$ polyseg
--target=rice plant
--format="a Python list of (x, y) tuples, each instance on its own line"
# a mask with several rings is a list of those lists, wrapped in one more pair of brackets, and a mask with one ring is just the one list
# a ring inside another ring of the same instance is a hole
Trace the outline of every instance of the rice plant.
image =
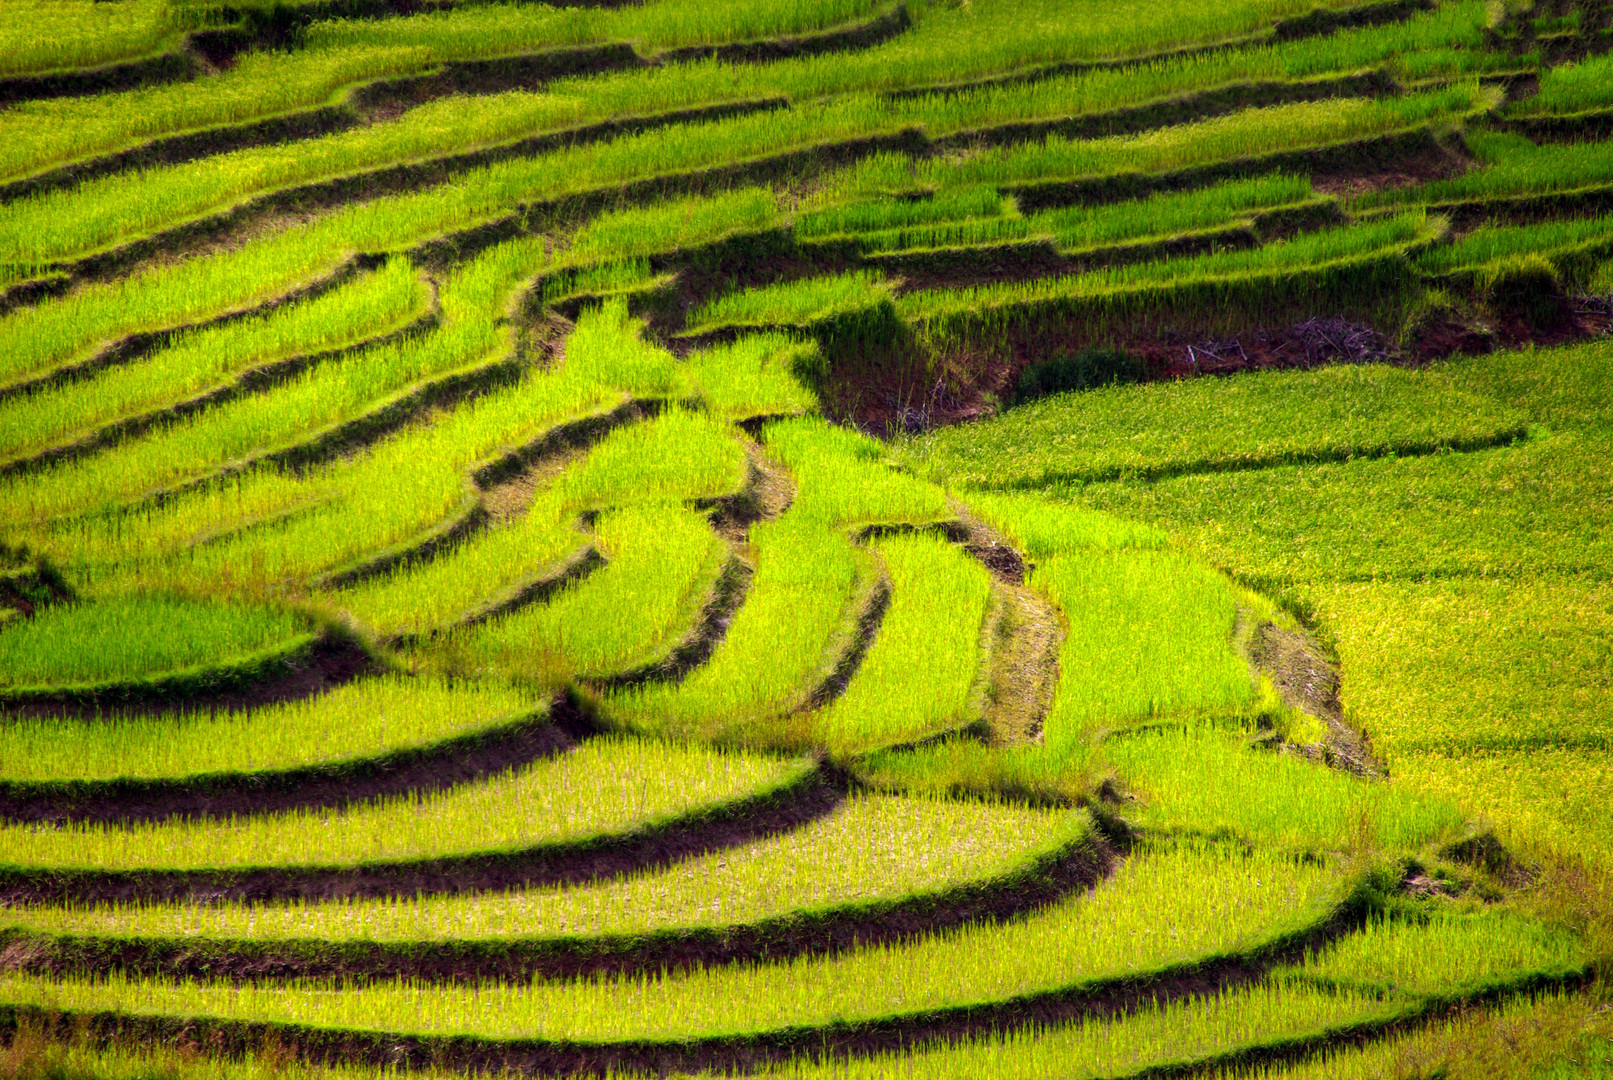
[[(911, 438), (903, 447), (903, 459), (931, 479), (970, 488), (1031, 490), (1111, 479), (1220, 471), (1291, 461), (1345, 459), (1491, 441), (1523, 427), (1523, 413), (1461, 387), (1445, 372), (1413, 373), (1385, 366), (1344, 365), (1313, 371), (1269, 372), (1258, 376), (1107, 387), (1039, 399), (967, 429), (941, 429)], [(994, 504), (981, 502), (983, 514)]]
[(1475, 132), (1469, 143), (1475, 159), (1483, 166), (1449, 178), (1438, 179), (1396, 190), (1362, 193), (1349, 200), (1352, 208), (1366, 209), (1392, 205), (1421, 203), (1431, 205), (1549, 194), (1603, 186), (1613, 181), (1613, 146), (1600, 140), (1539, 145), (1520, 135), (1503, 132)]
[(1487, 267), (1511, 258), (1540, 254), (1549, 259), (1559, 259), (1582, 250), (1604, 256), (1613, 251), (1613, 215), (1516, 226), (1491, 226), (1477, 229), (1450, 244), (1431, 249), (1419, 256), (1418, 265), (1425, 273), (1442, 274)]
[(860, 563), (848, 539), (794, 518), (794, 508), (781, 519), (755, 525), (749, 534), (756, 568), (745, 600), (709, 660), (677, 685), (651, 684), (610, 693), (605, 702), (608, 715), (634, 729), (680, 735), (695, 734), (710, 737), (745, 719), (782, 714), (804, 704), (814, 677), (826, 677), (848, 624), (858, 613), (848, 609), (864, 591), (871, 571)]
[(270, 235), (229, 252), (150, 269), (106, 282), (84, 285), (62, 297), (19, 309), (0, 318), (0, 386), (24, 383), (61, 367), (86, 360), (102, 345), (134, 333), (164, 329), (229, 312), (250, 309), (335, 270), (346, 258), (345, 252), (317, 244), (307, 245), (299, 230)]
[(366, 275), (321, 296), (245, 320), (178, 335), (167, 347), (140, 361), (111, 368), (86, 381), (42, 390), (0, 402), (0, 457), (21, 456), (81, 437), (100, 426), (170, 406), (259, 367), (290, 358), (334, 350), (392, 330), (425, 312), (428, 296), (421, 282), (405, 260), (390, 260), (381, 271)]
[(1434, 993), (1458, 988), (1472, 990), (1489, 984), (1515, 982), (1527, 974), (1556, 975), (1583, 971), (1589, 958), (1582, 942), (1573, 932), (1505, 911), (1464, 914), (1437, 911), (1420, 918), (1415, 915), (1382, 914), (1371, 919), (1360, 930), (1337, 943), (1307, 957), (1303, 970), (1316, 976), (1365, 987), (1383, 986), (1408, 992)]
[(456, 666), (477, 670), (508, 672), (554, 683), (573, 675), (608, 675), (655, 662), (691, 631), (731, 553), (701, 514), (667, 505), (639, 504), (601, 514), (592, 526), (593, 539), (608, 563), (542, 604), (532, 604), (451, 636), (444, 648)]
[(158, 51), (163, 46), (177, 44), (181, 25), (168, 0), (135, 0), (108, 13), (89, 0), (18, 0), (14, 7), (10, 3), (0, 24), (0, 74), (7, 75), (77, 67), (90, 67)]
[(1036, 560), (1091, 548), (1158, 548), (1164, 546), (1168, 534), (1155, 527), (1030, 494), (981, 492), (970, 492), (965, 498), (968, 509), (1011, 540), (1016, 548)]
[(1613, 64), (1606, 55), (1589, 55), (1577, 61), (1555, 65), (1541, 72), (1538, 93), (1524, 99), (1509, 110), (1527, 115), (1552, 114), (1570, 114), (1613, 106)]
[[(975, 186), (937, 192), (928, 198), (875, 200), (828, 206), (802, 213), (792, 226), (797, 237), (812, 239), (849, 234), (875, 233), (938, 223), (1002, 217), (1008, 207), (1003, 198), (991, 188)], [(839, 194), (834, 187), (828, 187), (820, 197), (826, 201)]]
[(623, 831), (758, 792), (800, 776), (812, 763), (629, 739), (603, 738), (589, 741), (568, 754), (443, 792), (382, 798), (336, 810), (300, 810), (247, 818), (184, 820), (122, 826), (77, 823), (53, 829), (21, 824), (0, 826), (0, 862), (32, 867), (211, 869), (294, 865), (337, 866), (492, 851), (512, 851)]
[(1050, 558), (1038, 566), (1031, 581), (1064, 613), (1070, 628), (1061, 651), (1058, 693), (1043, 725), (1048, 744), (1057, 748), (1105, 728), (1122, 727), (1155, 717), (1183, 713), (1233, 714), (1251, 703), (1256, 692), (1247, 663), (1231, 646), (1238, 615), (1236, 597), (1227, 581), (1203, 564), (1173, 552), (1114, 549), (1091, 549)]
[(812, 1080), (832, 1076), (849, 1080), (991, 1076), (1011, 1080), (1042, 1080), (1047, 1077), (1092, 1078), (1120, 1076), (1149, 1066), (1163, 1068), (1221, 1053), (1249, 1052), (1412, 1013), (1416, 1002), (1355, 990), (1325, 990), (1297, 978), (1281, 978), (1177, 1001), (1157, 1001), (1114, 1019), (1085, 1018), (1066, 1025), (1031, 1025), (949, 1044), (938, 1042), (904, 1054), (838, 1061), (831, 1065), (800, 1061), (770, 1069), (758, 1075), (791, 1080)]
[(51, 933), (251, 939), (387, 940), (524, 939), (638, 934), (676, 928), (734, 925), (839, 906), (905, 898), (1019, 872), (1037, 858), (1088, 838), (1091, 828), (1080, 812), (1036, 810), (1014, 805), (855, 795), (832, 814), (796, 830), (672, 865), (595, 883), (462, 895), (273, 904), (145, 904), (74, 907), (32, 906), (21, 916), (26, 926)]
[(1313, 195), (1308, 178), (1278, 175), (1244, 180), (1234, 180), (1191, 191), (1156, 194), (1145, 199), (1102, 206), (1078, 206), (1040, 212), (1028, 218), (1029, 228), (1049, 231), (1062, 248), (1072, 251), (1198, 231), (1248, 220), (1256, 211), (1303, 202)]
[(281, 986), (158, 982), (111, 975), (103, 980), (37, 981), (30, 976), (0, 975), (0, 995), (25, 1004), (45, 993), (58, 1009), (137, 1009), (149, 1013), (278, 1020), (385, 1031), (476, 1035), (488, 1038), (607, 1040), (688, 1038), (907, 1015), (1078, 986), (1091, 980), (1139, 975), (1190, 958), (1236, 953), (1325, 919), (1342, 894), (1336, 871), (1278, 856), (1182, 847), (1133, 858), (1093, 892), (1064, 900), (1022, 920), (948, 931), (914, 942), (862, 948), (831, 957), (805, 957), (779, 963), (612, 979), (444, 987), (395, 982), (356, 986), (312, 982)]
[(304, 616), (285, 608), (235, 603), (203, 603), (162, 595), (126, 595), (51, 606), (30, 619), (0, 629), (0, 686), (18, 687), (87, 684), (136, 679), (247, 656), (309, 635), (309, 623)]
[(1143, 801), (1137, 819), (1156, 828), (1214, 832), (1221, 828), (1255, 843), (1325, 851), (1345, 851), (1362, 842), (1402, 850), (1458, 836), (1466, 822), (1450, 801), (1406, 792), (1392, 785), (1361, 780), (1287, 754), (1247, 746), (1240, 735), (1200, 728), (1170, 728), (1109, 738), (1102, 746), (1102, 755)]
[(617, 429), (557, 480), (552, 497), (560, 507), (574, 511), (600, 509), (635, 502), (710, 500), (735, 494), (747, 478), (747, 463), (742, 449), (722, 423), (703, 414), (673, 407), (649, 422)]
[(695, 247), (739, 233), (761, 231), (775, 226), (780, 221), (778, 194), (768, 188), (748, 187), (710, 196), (671, 200), (647, 206), (611, 210), (589, 220), (572, 235), (565, 257), (572, 262), (606, 259), (618, 259)]
[(980, 703), (971, 699), (984, 661), (983, 638), (991, 584), (986, 570), (944, 539), (921, 535), (888, 537), (869, 545), (891, 577), (892, 599), (877, 636), (843, 695), (812, 718), (814, 740), (842, 753), (898, 741), (911, 741), (977, 721)]
[(685, 359), (685, 367), (704, 405), (715, 414), (730, 420), (809, 413), (816, 405), (815, 397), (803, 384), (801, 375), (812, 370), (819, 358), (817, 343), (778, 332), (741, 335), (733, 342), (695, 351)]
[(0, 775), (9, 781), (108, 780), (118, 778), (161, 779), (231, 772), (267, 772), (376, 756), (404, 748), (422, 746), (490, 728), (537, 709), (536, 702), (521, 693), (491, 684), (376, 676), (348, 683), (313, 698), (229, 712), (181, 708), (159, 714), (117, 714), (89, 721), (13, 717), (0, 724)]
[(690, 314), (688, 331), (697, 332), (727, 326), (756, 327), (802, 327), (837, 316), (890, 303), (891, 283), (879, 274), (866, 271), (852, 271), (833, 277), (808, 278), (733, 292), (716, 297)]

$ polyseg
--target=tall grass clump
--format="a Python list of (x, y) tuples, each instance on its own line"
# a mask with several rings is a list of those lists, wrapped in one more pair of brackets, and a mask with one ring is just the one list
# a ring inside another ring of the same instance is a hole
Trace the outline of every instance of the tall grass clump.
[(0, 684), (16, 687), (97, 683), (145, 677), (241, 657), (290, 642), (309, 633), (308, 619), (289, 609), (250, 604), (195, 601), (161, 595), (114, 596), (47, 607), (32, 618), (0, 630)]
[(159, 779), (233, 772), (266, 772), (368, 757), (429, 744), (496, 727), (541, 706), (524, 694), (491, 684), (379, 676), (356, 680), (311, 698), (232, 712), (182, 708), (157, 715), (117, 714), (91, 721), (13, 718), (0, 725), (0, 776), (9, 781), (61, 781), (127, 778)]
[(121, 826), (74, 824), (43, 833), (27, 825), (0, 826), (0, 862), (35, 867), (206, 869), (279, 866), (337, 866), (479, 852), (510, 851), (618, 832), (758, 792), (798, 777), (809, 763), (631, 739), (603, 738), (588, 741), (566, 755), (443, 792), (376, 799), (336, 811), (302, 810), (246, 818), (179, 820)]

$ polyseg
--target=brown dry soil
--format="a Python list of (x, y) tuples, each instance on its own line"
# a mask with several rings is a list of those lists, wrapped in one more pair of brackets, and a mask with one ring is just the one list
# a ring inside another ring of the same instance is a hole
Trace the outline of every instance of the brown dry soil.
[(1381, 779), (1386, 771), (1372, 754), (1369, 733), (1352, 727), (1345, 720), (1339, 695), (1340, 682), (1337, 668), (1322, 648), (1308, 633), (1283, 629), (1268, 621), (1257, 626), (1251, 635), (1248, 651), (1251, 664), (1269, 677), (1285, 704), (1322, 721), (1328, 732), (1325, 742), (1316, 747), (1292, 747), (1295, 751), (1320, 762), (1369, 779)]
[(965, 533), (964, 550), (994, 574), (994, 589), (1002, 606), (991, 645), (985, 718), (993, 745), (1025, 744), (1039, 738), (1042, 723), (1053, 702), (1059, 675), (1058, 657), (1065, 634), (1057, 609), (1023, 583), (1028, 570), (1034, 569), (1003, 536), (966, 512), (962, 505), (953, 500), (953, 508)]

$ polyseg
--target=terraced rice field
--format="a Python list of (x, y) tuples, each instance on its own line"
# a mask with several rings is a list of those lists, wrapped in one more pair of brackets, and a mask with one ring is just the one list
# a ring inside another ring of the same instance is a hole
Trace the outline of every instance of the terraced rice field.
[(400, 1075), (895, 1077), (1613, 1077), (1613, 5), (1597, 0), (605, 0), (0, 0), (0, 1080), (373, 1080)]

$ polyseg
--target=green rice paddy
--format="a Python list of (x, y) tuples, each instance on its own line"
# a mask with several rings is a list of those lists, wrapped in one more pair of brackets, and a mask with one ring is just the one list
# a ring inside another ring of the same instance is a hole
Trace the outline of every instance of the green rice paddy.
[(0, 7), (0, 1080), (374, 1080), (506, 1073), (627, 1077), (1613, 1077), (1607, 974), (1613, 959), (1613, 592), (1613, 8), (1601, 0), (907, 0), (669, 0), (573, 6), (494, 0), (11, 0)]

